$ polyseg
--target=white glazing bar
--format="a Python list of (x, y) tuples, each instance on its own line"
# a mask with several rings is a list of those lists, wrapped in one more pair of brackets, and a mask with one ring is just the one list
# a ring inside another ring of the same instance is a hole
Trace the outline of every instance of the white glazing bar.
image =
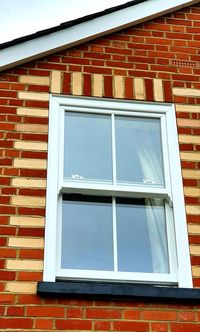
[(114, 265), (114, 271), (117, 272), (118, 270), (118, 266), (117, 243), (117, 228), (116, 211), (116, 199), (114, 196), (112, 199), (113, 221), (113, 249)]
[(112, 159), (113, 175), (113, 184), (116, 185), (116, 150), (115, 133), (115, 118), (113, 113), (111, 116), (112, 135)]

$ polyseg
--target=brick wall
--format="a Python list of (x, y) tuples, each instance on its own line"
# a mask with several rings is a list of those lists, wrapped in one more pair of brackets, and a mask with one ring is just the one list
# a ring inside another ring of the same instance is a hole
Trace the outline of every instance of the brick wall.
[(0, 248), (0, 331), (31, 331), (70, 330), (157, 332), (193, 332), (200, 331), (200, 320), (199, 306), (174, 304), (146, 303), (131, 301), (104, 301), (61, 299), (41, 299), (36, 294), (37, 281), (42, 280), (45, 209), (48, 126), (48, 109), (49, 93), (64, 94), (152, 101), (175, 103), (179, 136), (180, 150), (189, 236), (194, 287), (200, 287), (200, 158), (200, 50), (200, 6), (196, 5), (110, 36), (80, 46), (21, 66), (0, 74)]

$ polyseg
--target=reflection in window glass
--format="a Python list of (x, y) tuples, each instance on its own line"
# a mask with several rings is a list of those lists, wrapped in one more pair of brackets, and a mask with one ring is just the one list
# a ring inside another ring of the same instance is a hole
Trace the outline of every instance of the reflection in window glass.
[(74, 113), (66, 112), (65, 115), (65, 133), (64, 168), (64, 177), (72, 179), (85, 180), (108, 181), (112, 181), (112, 171), (111, 132), (111, 120), (110, 116), (102, 115)]
[(160, 201), (149, 199), (117, 199), (117, 236), (118, 258), (118, 267), (119, 271), (135, 272), (162, 273), (169, 273), (168, 260), (168, 254), (166, 232), (164, 206)]
[(62, 211), (62, 247), (61, 262), (62, 268), (90, 270), (113, 270), (113, 248), (112, 225), (112, 205), (110, 199), (105, 199), (102, 201), (97, 202), (94, 198), (90, 198), (84, 201), (78, 200), (63, 200)]
[(162, 147), (161, 136), (160, 119), (155, 119), (117, 116), (115, 125), (116, 131), (116, 156), (117, 178), (117, 182), (130, 183), (164, 185), (163, 163), (162, 156)]

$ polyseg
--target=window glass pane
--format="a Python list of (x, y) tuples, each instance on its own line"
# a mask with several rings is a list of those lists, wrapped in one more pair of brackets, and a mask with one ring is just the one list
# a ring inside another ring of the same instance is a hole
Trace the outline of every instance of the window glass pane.
[(117, 182), (145, 184), (150, 185), (164, 185), (163, 164), (162, 153), (160, 119), (155, 119), (145, 118), (116, 116), (116, 154)]
[(83, 196), (83, 200), (68, 200), (64, 199), (62, 209), (62, 243), (61, 264), (62, 268), (70, 269), (95, 270), (113, 270), (113, 247), (112, 224), (112, 205), (110, 199), (101, 198), (97, 201), (96, 199), (88, 198)]
[(163, 203), (159, 200), (145, 199), (117, 199), (117, 237), (118, 259), (118, 265), (119, 271), (134, 272), (163, 273), (169, 273), (168, 260), (168, 254), (166, 234), (165, 216)]
[(111, 120), (110, 116), (103, 115), (87, 114), (65, 112), (65, 137), (64, 160), (64, 177), (76, 180), (81, 180), (112, 181), (112, 161), (111, 138)]

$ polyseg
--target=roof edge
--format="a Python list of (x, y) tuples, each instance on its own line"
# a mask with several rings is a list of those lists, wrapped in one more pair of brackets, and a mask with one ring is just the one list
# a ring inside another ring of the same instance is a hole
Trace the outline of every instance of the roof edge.
[(120, 5), (108, 8), (99, 12), (94, 13), (78, 18), (65, 22), (62, 23), (56, 26), (41, 30), (34, 33), (17, 38), (14, 39), (0, 44), (0, 50), (31, 40), (47, 35), (54, 32), (60, 31), (64, 29), (69, 28), (78, 24), (83, 23), (108, 14), (113, 13), (119, 10), (126, 8), (148, 1), (149, 0), (132, 0), (130, 1)]

